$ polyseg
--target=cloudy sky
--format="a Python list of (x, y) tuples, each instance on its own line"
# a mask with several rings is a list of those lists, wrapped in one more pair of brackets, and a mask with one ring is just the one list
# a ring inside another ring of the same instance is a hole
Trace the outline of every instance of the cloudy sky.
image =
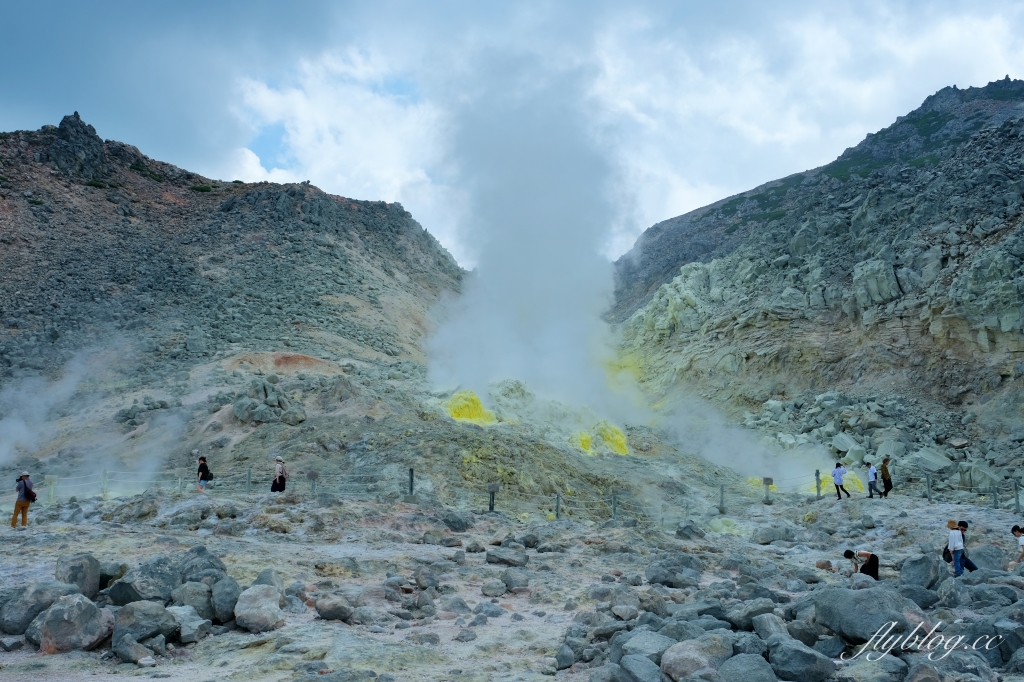
[[(0, 130), (35, 129), (77, 109), (105, 137), (133, 143), (148, 155), (221, 179), (308, 180), (330, 192), (353, 197), (401, 202), (467, 266), (478, 265), (495, 233), (480, 222), (495, 218), (478, 210), (480, 177), (502, 181), (498, 168), (512, 167), (516, 186), (531, 192), (530, 169), (549, 164), (537, 177), (556, 188), (547, 199), (586, 202), (587, 244), (606, 258), (618, 256), (648, 225), (789, 173), (821, 165), (947, 85), (969, 86), (1024, 74), (1024, 9), (1012, 3), (800, 3), (567, 2), (491, 3), (285, 2), (61, 3), (36, 1), (5, 4), (0, 76)], [(559, 146), (571, 129), (570, 162), (561, 164)]]

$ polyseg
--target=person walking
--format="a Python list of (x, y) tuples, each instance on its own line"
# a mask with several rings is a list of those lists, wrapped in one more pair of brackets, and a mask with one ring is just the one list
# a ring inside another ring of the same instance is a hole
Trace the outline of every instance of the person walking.
[(197, 482), (197, 490), (201, 493), (205, 493), (205, 487), (207, 482), (213, 478), (207, 463), (207, 458), (204, 456), (200, 456), (198, 461)]
[(843, 484), (843, 478), (847, 471), (841, 464), (840, 462), (836, 462), (836, 467), (832, 473), (833, 480), (835, 485), (838, 499), (842, 499), (841, 491), (846, 494), (847, 498), (851, 497), (849, 493), (845, 488)]
[(868, 498), (873, 498), (875, 493), (878, 493), (879, 500), (882, 498), (882, 494), (877, 487), (877, 469), (869, 461), (864, 463), (868, 468), (868, 483), (869, 493)]
[(271, 492), (284, 492), (286, 487), (286, 483), (288, 476), (288, 472), (282, 457), (277, 456), (276, 459), (274, 479), (271, 488)]
[(886, 498), (893, 487), (891, 476), (888, 466), (891, 457), (886, 456), (883, 460), (880, 470), (883, 486), (882, 497)]
[(31, 502), (35, 501), (36, 495), (33, 490), (33, 485), (30, 479), (30, 475), (28, 471), (23, 471), (17, 481), (16, 485), (17, 499), (15, 504), (10, 527), (15, 528), (18, 515), (21, 514), (21, 524), (23, 527), (27, 526), (27, 520), (28, 512)]
[(855, 573), (859, 572), (872, 578), (877, 581), (878, 580), (879, 562), (877, 555), (866, 551), (861, 551), (855, 552), (849, 549), (844, 552), (844, 557), (852, 562)]
[(961, 559), (961, 564), (962, 568), (970, 572), (978, 571), (978, 568), (969, 557), (966, 547), (967, 542), (966, 537), (966, 532), (969, 526), (968, 522), (962, 520), (958, 522), (958, 530), (960, 531), (963, 541), (964, 547)]
[(1020, 553), (1013, 561), (1014, 564), (1019, 564), (1024, 558), (1024, 529), (1017, 525), (1013, 525), (1011, 532), (1017, 541)]
[(947, 546), (952, 558), (952, 564), (954, 572), (954, 577), (960, 577), (963, 572), (962, 559), (964, 546), (963, 536), (959, 528), (956, 520), (949, 519), (946, 526), (949, 531)]

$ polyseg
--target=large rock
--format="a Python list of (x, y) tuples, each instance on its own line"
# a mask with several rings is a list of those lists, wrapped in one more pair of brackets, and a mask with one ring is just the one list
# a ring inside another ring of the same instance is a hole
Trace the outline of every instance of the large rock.
[(837, 587), (826, 587), (816, 591), (813, 596), (816, 621), (853, 643), (867, 642), (878, 630), (891, 622), (896, 622), (894, 633), (906, 630), (909, 623), (903, 598), (897, 593), (887, 588), (881, 587), (859, 590), (854, 590)]
[(660, 668), (646, 656), (638, 655), (624, 655), (618, 663), (619, 668), (617, 680), (621, 682), (661, 682), (663, 678)]
[(79, 593), (79, 585), (52, 581), (46, 581), (24, 588), (20, 592), (16, 592), (0, 609), (0, 630), (8, 634), (17, 635), (24, 634), (27, 628), (38, 615), (47, 609), (61, 597)]
[(762, 655), (750, 654), (740, 654), (730, 658), (719, 666), (718, 673), (723, 682), (776, 682), (777, 678), (771, 666)]
[(650, 564), (645, 571), (645, 576), (650, 583), (672, 586), (675, 580), (675, 576), (687, 569), (694, 571), (699, 574), (704, 570), (701, 560), (696, 556), (680, 552)]
[(771, 612), (765, 612), (752, 618), (752, 626), (754, 630), (760, 638), (766, 641), (774, 634), (790, 635), (786, 622), (783, 619)]
[[(892, 655), (887, 655), (875, 660), (868, 661), (864, 655), (849, 662), (835, 673), (834, 678), (838, 682), (903, 682), (908, 673), (908, 667), (907, 663)], [(875, 658), (877, 654), (871, 657)]]
[(179, 638), (182, 643), (194, 643), (199, 641), (211, 632), (212, 624), (211, 620), (201, 617), (191, 605), (167, 607), (167, 611), (175, 620), (179, 629)]
[(774, 634), (768, 639), (769, 659), (773, 670), (778, 677), (783, 680), (791, 680), (795, 682), (819, 682), (831, 676), (835, 671), (835, 665), (831, 659), (818, 652), (786, 634)]
[(26, 639), (39, 647), (41, 653), (50, 654), (75, 650), (86, 650), (94, 648), (111, 634), (114, 623), (114, 615), (107, 609), (101, 609), (82, 594), (73, 594), (60, 598), (33, 620), (26, 632)]
[(762, 545), (767, 545), (775, 541), (793, 541), (795, 537), (795, 533), (793, 529), (785, 525), (775, 524), (776, 525), (762, 526), (757, 528), (751, 535), (750, 541)]
[(1006, 570), (1011, 557), (1000, 547), (990, 544), (985, 544), (978, 547), (968, 549), (970, 559), (981, 569), (989, 569), (1002, 571)]
[(222, 623), (226, 623), (234, 618), (234, 611), (237, 600), (242, 591), (237, 582), (232, 577), (227, 577), (216, 582), (211, 591), (211, 601), (214, 612), (214, 619)]
[(245, 590), (238, 597), (234, 610), (235, 621), (238, 626), (255, 633), (270, 631), (284, 625), (284, 615), (279, 605), (281, 597), (280, 593), (273, 585), (256, 585)]
[(113, 640), (113, 651), (121, 661), (128, 663), (136, 663), (152, 655), (151, 651), (139, 643), (128, 634), (124, 634), (118, 639)]
[(203, 545), (198, 545), (191, 548), (180, 557), (176, 563), (175, 568), (180, 573), (182, 582), (199, 582), (203, 572), (211, 569), (226, 573), (226, 568), (223, 562)]
[(917, 585), (902, 585), (897, 589), (902, 596), (911, 600), (924, 610), (933, 607), (939, 601), (939, 597), (935, 591), (921, 587)]
[(85, 553), (58, 557), (55, 576), (57, 581), (65, 584), (72, 583), (77, 585), (81, 593), (90, 599), (94, 597), (99, 589), (100, 575), (100, 563), (93, 555)]
[(968, 604), (972, 601), (972, 596), (967, 586), (962, 581), (951, 578), (942, 582), (937, 589), (937, 593), (940, 605), (949, 608), (953, 608)]
[(216, 616), (212, 601), (212, 590), (207, 584), (196, 582), (188, 582), (172, 591), (172, 601), (175, 606), (191, 606), (201, 618), (213, 621)]
[(725, 615), (725, 620), (732, 624), (737, 630), (752, 630), (753, 626), (753, 618), (762, 614), (772, 613), (775, 607), (775, 603), (771, 599), (765, 597), (738, 603), (728, 610)]
[(900, 571), (900, 583), (907, 585), (915, 585), (930, 590), (936, 583), (940, 575), (939, 557), (930, 555), (916, 555), (905, 560)]
[(662, 654), (661, 671), (677, 682), (682, 679), (686, 678), (696, 672), (707, 668), (716, 669), (726, 660), (732, 656), (733, 650), (734, 636), (728, 634), (708, 633), (696, 639), (679, 642), (668, 649)]
[(253, 582), (251, 586), (266, 585), (274, 587), (279, 592), (280, 596), (279, 606), (285, 606), (285, 583), (284, 578), (275, 569), (265, 569), (259, 573), (257, 577)]
[(663, 654), (669, 648), (678, 643), (674, 639), (649, 631), (642, 631), (637, 633), (622, 645), (623, 656), (634, 655), (644, 656), (656, 664), (660, 665)]
[(331, 620), (348, 621), (352, 614), (353, 608), (346, 598), (340, 595), (334, 594), (327, 594), (316, 600), (315, 606), (319, 616), (325, 620)]
[(148, 601), (137, 601), (120, 608), (115, 615), (113, 634), (113, 641), (118, 642), (126, 634), (130, 635), (136, 642), (159, 635), (169, 638), (178, 630), (178, 623), (162, 604)]
[(171, 601), (173, 590), (182, 584), (181, 574), (168, 557), (157, 557), (131, 570), (108, 588), (107, 593), (112, 604), (124, 605), (139, 601), (159, 601), (164, 604)]
[(529, 558), (526, 553), (514, 550), (509, 548), (498, 547), (486, 552), (486, 563), (502, 564), (514, 567), (524, 567), (528, 562)]

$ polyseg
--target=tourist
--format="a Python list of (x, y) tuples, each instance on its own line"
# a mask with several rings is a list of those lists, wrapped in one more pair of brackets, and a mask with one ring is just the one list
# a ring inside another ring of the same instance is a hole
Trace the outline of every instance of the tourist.
[(853, 563), (854, 573), (859, 572), (872, 578), (877, 581), (878, 580), (879, 562), (877, 555), (866, 551), (861, 551), (855, 552), (849, 549), (844, 552), (844, 557), (848, 559)]
[(961, 559), (961, 564), (962, 568), (972, 572), (978, 569), (978, 568), (969, 557), (966, 547), (967, 542), (966, 537), (966, 530), (968, 529), (969, 525), (967, 521), (958, 521), (958, 529), (960, 532), (963, 539), (964, 547)]
[(10, 527), (15, 528), (18, 515), (21, 514), (21, 524), (23, 527), (27, 526), (27, 516), (30, 505), (36, 498), (30, 476), (29, 471), (23, 471), (17, 481), (16, 485), (17, 499), (15, 504)]
[(947, 529), (949, 529), (949, 534), (946, 548), (950, 553), (955, 577), (960, 577), (963, 572), (962, 559), (964, 547), (964, 539), (956, 520), (950, 519), (947, 523)]
[(888, 466), (891, 458), (887, 456), (883, 459), (880, 471), (883, 484), (882, 496), (886, 498), (893, 487), (891, 476)]
[(1014, 559), (1014, 563), (1020, 563), (1024, 558), (1024, 529), (1017, 525), (1014, 525), (1010, 531), (1017, 540), (1020, 551), (1020, 554)]
[(863, 462), (868, 468), (868, 483), (869, 493), (868, 498), (873, 498), (875, 493), (878, 493), (879, 499), (882, 499), (882, 494), (877, 487), (877, 469), (869, 462)]
[(276, 458), (275, 473), (273, 482), (271, 488), (271, 492), (284, 492), (286, 487), (286, 481), (288, 477), (288, 472), (282, 457), (278, 456)]
[(198, 461), (197, 482), (197, 491), (204, 494), (206, 483), (213, 478), (207, 463), (207, 458), (204, 456), (200, 456)]
[(851, 497), (849, 493), (845, 488), (843, 484), (843, 478), (847, 471), (841, 464), (840, 462), (836, 462), (836, 468), (831, 472), (836, 489), (838, 500), (842, 499), (841, 491), (846, 494), (848, 498)]

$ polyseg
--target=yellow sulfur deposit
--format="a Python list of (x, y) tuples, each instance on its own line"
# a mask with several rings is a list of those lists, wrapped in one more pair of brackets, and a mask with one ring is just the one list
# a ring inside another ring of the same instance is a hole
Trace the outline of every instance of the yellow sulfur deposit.
[(595, 425), (594, 430), (597, 436), (602, 439), (609, 448), (614, 452), (621, 455), (625, 455), (629, 454), (626, 437), (622, 430), (606, 421), (602, 421)]
[(727, 517), (718, 517), (711, 519), (708, 523), (708, 529), (713, 532), (737, 535), (741, 534), (741, 529), (735, 521)]
[(471, 390), (466, 389), (453, 394), (446, 404), (446, 408), (450, 416), (454, 419), (481, 425), (493, 424), (496, 420), (493, 412), (484, 408), (478, 396)]
[[(747, 481), (748, 484), (756, 488), (763, 489), (763, 479), (760, 477), (754, 476), (748, 478)], [(770, 492), (778, 492), (778, 487), (773, 484), (769, 486)]]
[(570, 438), (570, 443), (577, 448), (589, 454), (592, 453), (592, 438), (590, 434), (582, 431), (576, 431)]

